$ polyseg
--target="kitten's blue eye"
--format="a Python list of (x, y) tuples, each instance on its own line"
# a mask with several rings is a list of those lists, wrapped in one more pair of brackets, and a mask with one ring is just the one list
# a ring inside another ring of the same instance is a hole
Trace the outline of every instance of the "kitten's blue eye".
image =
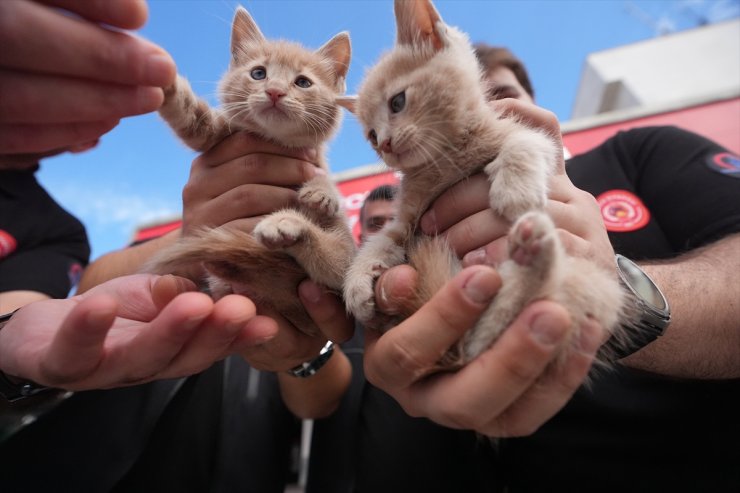
[(265, 68), (261, 67), (255, 67), (250, 73), (251, 77), (255, 80), (262, 80), (266, 78), (266, 72)]
[(297, 87), (304, 88), (304, 89), (313, 86), (312, 81), (304, 76), (298, 76), (294, 82)]
[(373, 146), (377, 146), (378, 142), (377, 137), (375, 130), (370, 130), (368, 134), (368, 138), (370, 142), (371, 142)]
[(397, 113), (403, 110), (405, 106), (405, 91), (402, 91), (391, 98), (389, 102), (389, 106), (392, 112), (393, 113)]

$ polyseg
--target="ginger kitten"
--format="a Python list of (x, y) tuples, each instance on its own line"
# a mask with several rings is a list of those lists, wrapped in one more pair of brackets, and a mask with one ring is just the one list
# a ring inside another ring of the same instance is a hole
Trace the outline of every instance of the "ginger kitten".
[(328, 173), (311, 179), (299, 189), (297, 206), (272, 213), (259, 222), (252, 233), (231, 227), (205, 228), (191, 236), (181, 238), (177, 243), (159, 253), (145, 268), (149, 272), (186, 274), (204, 267), (211, 292), (216, 299), (231, 292), (246, 294), (260, 307), (268, 306), (279, 312), (300, 329), (311, 335), (318, 334), (318, 329), (306, 313), (297, 295), (297, 285), (307, 277), (340, 293), (344, 274), (355, 251), (355, 245), (341, 205), (340, 194), (329, 178), (324, 145), (337, 129), (341, 119), (341, 110), (334, 101), (343, 94), (350, 57), (350, 41), (347, 33), (339, 33), (317, 51), (311, 51), (295, 43), (266, 39), (246, 10), (238, 6), (233, 21), (231, 43), (231, 65), (218, 86), (223, 107), (215, 109), (196, 96), (185, 79), (178, 76), (175, 84), (165, 90), (165, 101), (159, 112), (180, 138), (194, 150), (205, 151), (235, 131), (245, 130), (287, 148), (319, 147), (318, 165)]
[[(367, 73), (353, 108), (371, 144), (388, 165), (402, 173), (397, 218), (363, 245), (347, 273), (344, 289), (348, 309), (369, 327), (385, 331), (426, 303), (461, 267), (456, 255), (441, 238), (429, 238), (419, 233), (419, 219), (435, 197), (452, 185), (476, 172), (485, 171), (490, 183), (490, 208), (513, 223), (509, 233), (509, 259), (498, 267), (504, 285), (478, 323), (438, 362), (441, 369), (458, 369), (487, 349), (530, 301), (545, 298), (559, 302), (568, 309), (572, 318), (570, 341), (577, 340), (579, 328), (588, 316), (610, 330), (617, 330), (623, 295), (617, 276), (584, 259), (570, 257), (564, 252), (552, 221), (545, 212), (548, 179), (558, 165), (558, 149), (550, 137), (511, 118), (495, 114), (487, 104), (481, 69), (466, 34), (445, 24), (429, 0), (396, 0), (397, 44)], [(374, 282), (385, 269), (408, 262), (419, 271), (418, 295), (409, 312), (393, 318), (377, 312), (374, 297)], [(561, 350), (563, 356), (575, 346), (569, 344)]]

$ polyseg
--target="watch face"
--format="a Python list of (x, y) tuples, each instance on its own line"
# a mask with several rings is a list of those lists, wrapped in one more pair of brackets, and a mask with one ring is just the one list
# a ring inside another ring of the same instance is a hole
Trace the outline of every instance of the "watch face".
[(664, 297), (658, 288), (646, 274), (635, 264), (630, 260), (618, 254), (617, 262), (626, 283), (647, 303), (659, 311), (663, 311), (667, 309), (667, 304)]

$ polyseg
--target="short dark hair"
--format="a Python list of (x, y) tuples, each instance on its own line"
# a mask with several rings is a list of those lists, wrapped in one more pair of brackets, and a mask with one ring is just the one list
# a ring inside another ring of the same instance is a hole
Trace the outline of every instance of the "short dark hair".
[(535, 95), (526, 67), (508, 48), (493, 46), (480, 42), (474, 45), (475, 52), (479, 62), (486, 73), (501, 66), (505, 67), (512, 71), (518, 81), (526, 92), (534, 99)]
[(365, 205), (370, 202), (383, 200), (384, 201), (393, 201), (398, 191), (398, 186), (391, 184), (384, 184), (376, 187), (369, 192), (364, 201), (360, 209), (360, 222), (362, 222), (364, 218)]

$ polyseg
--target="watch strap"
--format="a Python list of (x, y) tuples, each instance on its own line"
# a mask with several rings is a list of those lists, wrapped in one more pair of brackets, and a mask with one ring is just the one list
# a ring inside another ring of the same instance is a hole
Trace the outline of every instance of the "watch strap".
[(330, 359), (334, 352), (334, 345), (332, 341), (328, 341), (322, 349), (317, 357), (312, 360), (303, 363), (289, 370), (288, 373), (293, 376), (299, 378), (306, 378), (312, 376), (318, 372), (326, 363)]

